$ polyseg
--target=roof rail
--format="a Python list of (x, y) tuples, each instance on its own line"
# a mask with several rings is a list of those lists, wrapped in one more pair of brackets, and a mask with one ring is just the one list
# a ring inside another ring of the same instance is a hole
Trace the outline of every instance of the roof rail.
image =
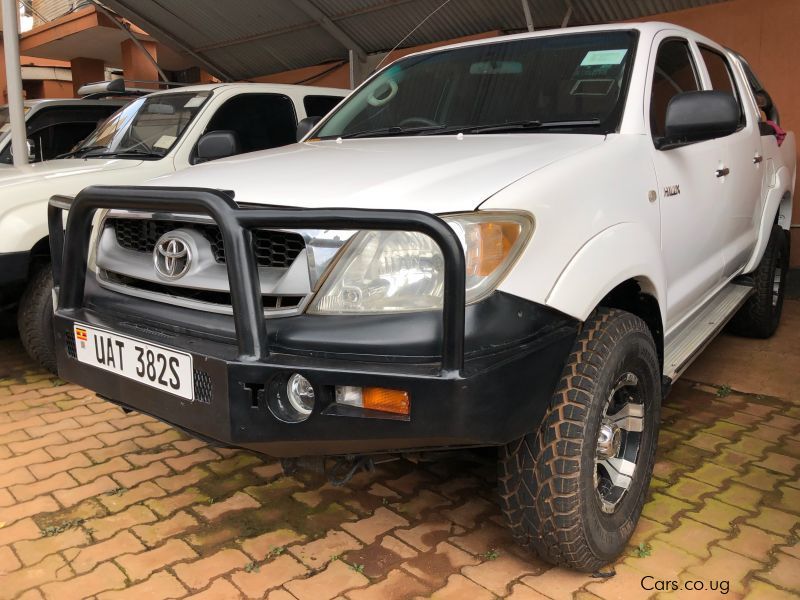
[(139, 96), (148, 94), (158, 90), (156, 89), (133, 87), (128, 87), (126, 83), (148, 84), (171, 87), (180, 87), (188, 84), (171, 82), (132, 80), (125, 80), (121, 78), (105, 81), (89, 83), (82, 86), (78, 89), (78, 96), (85, 99), (91, 99), (120, 96)]

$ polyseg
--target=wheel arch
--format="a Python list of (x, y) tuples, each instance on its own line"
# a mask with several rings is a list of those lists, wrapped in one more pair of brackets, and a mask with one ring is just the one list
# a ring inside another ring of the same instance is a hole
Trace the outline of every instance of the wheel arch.
[(661, 369), (663, 373), (664, 355), (664, 328), (660, 306), (651, 282), (645, 278), (631, 278), (619, 284), (613, 289), (600, 301), (599, 306), (619, 309), (634, 314), (643, 320), (650, 331), (656, 345)]

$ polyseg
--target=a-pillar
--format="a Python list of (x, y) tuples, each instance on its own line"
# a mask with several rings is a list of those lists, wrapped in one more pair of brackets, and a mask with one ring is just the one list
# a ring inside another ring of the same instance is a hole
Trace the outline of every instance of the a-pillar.
[[(132, 40), (128, 39), (121, 43), (123, 75), (126, 81), (134, 81), (159, 82), (159, 76), (158, 71), (152, 61), (147, 58), (139, 47)], [(149, 41), (140, 41), (140, 43), (157, 62), (157, 46), (155, 42)], [(158, 88), (156, 84), (134, 83), (129, 87), (141, 87)]]
[(86, 58), (78, 57), (80, 58), (74, 58), (70, 61), (72, 76), (73, 95), (77, 98), (79, 88), (85, 84), (103, 81), (105, 78), (105, 65), (103, 61), (98, 59)]

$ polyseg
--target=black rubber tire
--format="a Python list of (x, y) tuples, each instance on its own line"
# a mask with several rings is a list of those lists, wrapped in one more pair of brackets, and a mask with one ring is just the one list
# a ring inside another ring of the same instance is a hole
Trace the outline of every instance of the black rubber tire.
[(35, 272), (22, 296), (18, 310), (17, 319), (19, 333), (23, 346), (29, 355), (43, 367), (53, 373), (57, 372), (54, 343), (52, 293), (53, 281), (50, 262), (44, 264)]
[[(499, 457), (499, 481), (501, 506), (515, 540), (523, 546), (536, 551), (543, 559), (553, 564), (591, 573), (614, 560), (624, 549), (638, 522), (651, 478), (657, 442), (661, 396), (661, 369), (656, 347), (650, 332), (644, 321), (632, 314), (616, 309), (598, 308), (584, 323), (562, 373), (562, 377), (540, 426), (528, 435), (502, 448)], [(594, 479), (597, 439), (606, 401), (618, 377), (627, 371), (636, 373), (641, 385), (640, 396), (645, 407), (645, 423), (632, 483), (614, 513), (602, 513)]]
[[(780, 226), (774, 225), (764, 255), (755, 272), (751, 274), (754, 281), (755, 292), (739, 310), (730, 322), (730, 331), (742, 336), (763, 339), (771, 337), (775, 332), (780, 322), (784, 300), (789, 264), (790, 252), (788, 235)], [(776, 303), (774, 295), (774, 286), (775, 276), (780, 271), (780, 282)]]

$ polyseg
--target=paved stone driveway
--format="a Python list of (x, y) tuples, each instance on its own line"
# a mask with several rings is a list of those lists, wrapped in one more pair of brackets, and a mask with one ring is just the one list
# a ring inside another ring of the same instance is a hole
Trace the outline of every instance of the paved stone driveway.
[[(725, 338), (715, 342), (667, 401), (652, 494), (629, 550), (613, 567), (617, 575), (604, 580), (549, 567), (513, 545), (494, 502), (494, 465), (489, 454), (480, 462), (459, 454), (437, 463), (391, 462), (339, 489), (309, 477), (284, 477), (277, 463), (245, 452), (214, 449), (146, 416), (125, 413), (79, 388), (65, 384), (33, 368), (14, 340), (0, 341), (0, 598), (68, 600), (72, 598), (267, 598), (271, 600), (376, 599), (423, 597), (466, 599), (495, 598), (646, 598), (675, 581), (682, 591), (661, 593), (662, 598), (796, 598), (800, 592), (800, 368), (800, 302), (787, 302), (786, 319), (777, 338), (766, 343)], [(698, 582), (706, 591), (684, 591), (684, 582)], [(757, 395), (776, 389), (783, 399)], [(764, 370), (777, 375), (763, 380)]]

